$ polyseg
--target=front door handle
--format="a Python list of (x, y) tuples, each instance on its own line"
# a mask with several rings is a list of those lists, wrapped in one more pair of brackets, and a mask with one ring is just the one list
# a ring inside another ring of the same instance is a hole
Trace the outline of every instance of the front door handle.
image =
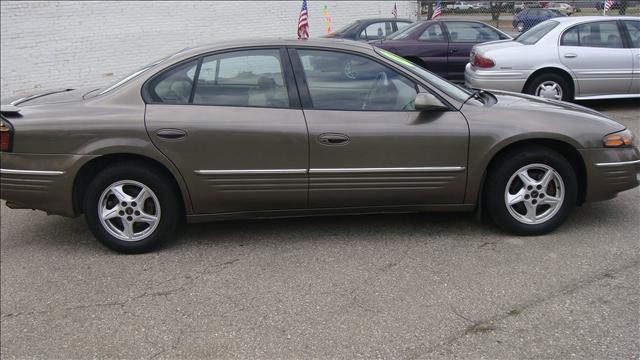
[(575, 58), (579, 55), (572, 53), (568, 53), (563, 55), (565, 56), (563, 57), (568, 58)]
[(320, 144), (332, 146), (330, 145), (345, 145), (350, 142), (350, 138), (347, 135), (335, 133), (325, 133), (318, 136), (318, 141)]
[(163, 139), (172, 140), (178, 140), (183, 138), (187, 135), (186, 131), (181, 129), (166, 128), (164, 129), (160, 129), (155, 132), (156, 136)]

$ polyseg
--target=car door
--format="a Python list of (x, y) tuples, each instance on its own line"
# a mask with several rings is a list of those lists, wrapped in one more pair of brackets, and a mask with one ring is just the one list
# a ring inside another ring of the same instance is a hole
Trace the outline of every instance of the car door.
[(476, 44), (489, 41), (500, 40), (502, 36), (487, 25), (476, 22), (454, 21), (443, 22), (448, 40), (447, 65), (447, 78), (451, 80), (464, 80), (464, 75), (465, 67), (468, 62), (471, 49)]
[(310, 167), (309, 174), (309, 206), (313, 208), (329, 208), (462, 203), (464, 196), (468, 139), (468, 128), (465, 118), (457, 111), (415, 112), (413, 108), (416, 92), (416, 83), (395, 70), (371, 58), (358, 54), (333, 50), (299, 48), (290, 50), (309, 130)]
[(307, 199), (308, 137), (304, 116), (300, 108), (286, 51), (276, 48), (233, 51), (208, 55), (173, 67), (156, 76), (145, 85), (146, 111), (145, 121), (149, 135), (154, 145), (177, 166), (188, 185), (195, 213), (228, 213), (232, 212), (305, 208)]
[(447, 54), (448, 48), (447, 39), (444, 33), (444, 30), (439, 22), (430, 24), (417, 34), (414, 39), (410, 40), (412, 42), (411, 46), (412, 50), (411, 54), (420, 59), (421, 65), (428, 70), (446, 78), (448, 74), (447, 65)]
[(640, 21), (636, 20), (623, 20), (622, 23), (623, 24), (628, 36), (628, 41), (632, 53), (633, 65), (633, 70), (632, 83), (630, 93), (635, 94), (640, 94)]
[(560, 37), (559, 55), (560, 61), (570, 70), (577, 82), (576, 97), (616, 94), (627, 94), (630, 90), (633, 74), (633, 53), (632, 49), (624, 47), (624, 41), (616, 20), (598, 21), (581, 24), (569, 28)]

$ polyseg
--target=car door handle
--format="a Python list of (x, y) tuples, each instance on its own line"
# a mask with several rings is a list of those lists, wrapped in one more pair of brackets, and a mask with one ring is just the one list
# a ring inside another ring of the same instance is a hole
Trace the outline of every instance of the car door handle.
[(318, 136), (318, 141), (320, 144), (327, 145), (345, 145), (350, 142), (350, 138), (347, 135), (335, 133), (326, 133)]
[(565, 56), (563, 57), (568, 58), (575, 58), (579, 55), (572, 53), (568, 53), (563, 55)]
[(169, 128), (165, 128), (167, 129), (161, 129), (157, 130), (155, 134), (156, 134), (157, 137), (169, 140), (177, 140), (186, 137), (187, 133), (185, 130)]
[(459, 50), (455, 48), (453, 49), (452, 50), (451, 48), (450, 53), (454, 54), (452, 53), (457, 53)]

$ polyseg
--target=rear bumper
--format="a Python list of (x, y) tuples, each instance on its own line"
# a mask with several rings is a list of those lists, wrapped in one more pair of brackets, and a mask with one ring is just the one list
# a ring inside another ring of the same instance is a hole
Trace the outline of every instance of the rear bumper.
[(481, 70), (474, 67), (468, 62), (465, 69), (465, 86), (475, 89), (492, 89), (516, 92), (522, 92), (527, 79), (529, 75), (529, 71), (509, 70)]
[(25, 208), (42, 210), (48, 213), (66, 216), (75, 216), (73, 205), (73, 183), (78, 169), (94, 156), (58, 154), (54, 155), (34, 154), (25, 154), (3, 153), (0, 174), (0, 198), (7, 201), (8, 206), (14, 208)]
[(596, 201), (605, 200), (613, 198), (620, 192), (634, 188), (640, 185), (640, 152), (637, 147), (621, 149), (585, 149), (580, 151), (584, 160), (587, 165), (587, 189), (585, 201), (589, 202)]

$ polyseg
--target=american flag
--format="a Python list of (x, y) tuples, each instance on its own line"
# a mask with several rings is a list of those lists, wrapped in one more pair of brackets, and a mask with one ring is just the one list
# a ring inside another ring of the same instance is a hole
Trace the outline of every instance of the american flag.
[(441, 2), (442, 1), (438, 0), (434, 9), (434, 11), (431, 19), (434, 20), (438, 18), (441, 14)]
[(308, 11), (307, 4), (307, 0), (303, 0), (302, 6), (298, 20), (297, 31), (298, 39), (308, 39), (309, 37)]
[(397, 9), (397, 6), (395, 2), (394, 1), (394, 6), (392, 11), (391, 13), (396, 19), (398, 15)]
[(603, 8), (605, 15), (607, 11), (614, 5), (614, 1), (612, 0), (606, 0), (604, 4), (604, 6)]

